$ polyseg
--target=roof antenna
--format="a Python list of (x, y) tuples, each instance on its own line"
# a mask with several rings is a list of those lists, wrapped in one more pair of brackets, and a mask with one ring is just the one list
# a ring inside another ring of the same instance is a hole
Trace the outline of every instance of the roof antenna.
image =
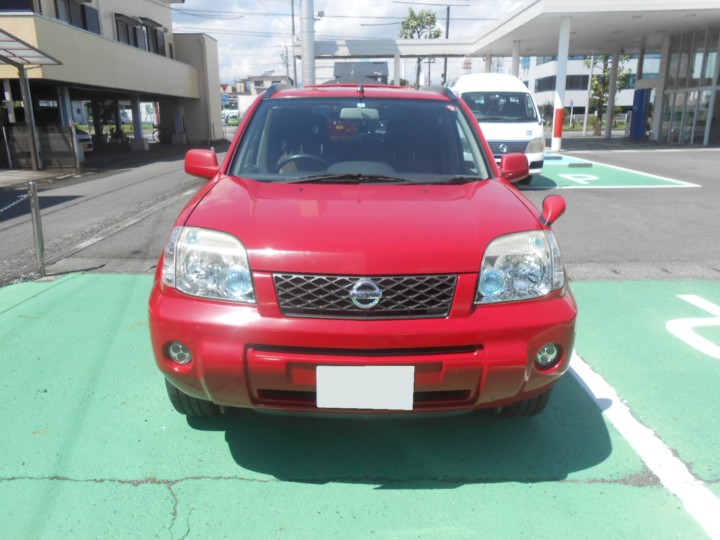
[(364, 88), (362, 84), (359, 84), (357, 88), (357, 93), (361, 95), (364, 99)]

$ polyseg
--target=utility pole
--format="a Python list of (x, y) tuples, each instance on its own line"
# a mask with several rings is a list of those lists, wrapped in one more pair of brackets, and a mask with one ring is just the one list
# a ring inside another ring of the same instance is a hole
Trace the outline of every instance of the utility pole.
[(291, 0), (291, 18), (292, 48), (291, 46), (292, 53), (293, 75), (293, 85), (297, 87), (297, 70), (295, 52), (295, 9), (294, 11), (295, 0)]
[(313, 0), (300, 0), (301, 38), (301, 59), (303, 86), (311, 85), (315, 84), (315, 69), (314, 46), (314, 4)]

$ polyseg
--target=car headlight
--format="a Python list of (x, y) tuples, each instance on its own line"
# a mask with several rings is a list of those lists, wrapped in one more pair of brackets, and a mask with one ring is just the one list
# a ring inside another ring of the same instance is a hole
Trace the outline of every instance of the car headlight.
[(256, 303), (256, 298), (246, 251), (242, 243), (232, 235), (217, 231), (193, 227), (174, 227), (164, 252), (162, 279), (163, 283), (187, 294), (207, 298), (247, 303)]
[(523, 300), (541, 297), (564, 286), (565, 276), (559, 248), (554, 235), (551, 231), (529, 231), (498, 237), (489, 244), (483, 257), (475, 303), (482, 304)]
[(533, 154), (538, 153), (543, 153), (545, 150), (545, 141), (543, 137), (531, 139), (526, 148), (525, 153), (529, 153)]

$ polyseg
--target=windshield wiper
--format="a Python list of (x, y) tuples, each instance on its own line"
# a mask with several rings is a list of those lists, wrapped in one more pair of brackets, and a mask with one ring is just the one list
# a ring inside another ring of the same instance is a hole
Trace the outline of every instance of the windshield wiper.
[(340, 173), (338, 174), (321, 174), (301, 177), (301, 178), (288, 180), (288, 183), (318, 183), (327, 182), (350, 183), (411, 183), (412, 181), (405, 178), (394, 177), (379, 175), (356, 173)]
[(464, 184), (473, 182), (477, 182), (487, 180), (487, 178), (483, 178), (475, 175), (457, 175), (457, 176), (435, 180), (426, 183), (433, 184), (445, 185), (460, 184)]

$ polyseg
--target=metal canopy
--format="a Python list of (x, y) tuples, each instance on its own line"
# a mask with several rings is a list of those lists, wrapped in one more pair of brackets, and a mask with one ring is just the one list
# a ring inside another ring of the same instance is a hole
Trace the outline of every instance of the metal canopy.
[(35, 65), (60, 65), (63, 63), (50, 55), (16, 37), (4, 30), (0, 30), (0, 60), (16, 67)]
[(484, 31), (474, 41), (442, 40), (402, 40), (391, 38), (380, 39), (315, 41), (315, 57), (378, 57), (487, 56), (510, 57), (516, 48), (520, 56), (555, 56), (558, 51), (558, 38), (561, 21), (564, 17), (571, 17), (571, 29), (569, 55), (610, 54), (623, 51), (627, 54), (637, 54), (641, 51), (659, 52), (665, 37), (701, 30), (720, 25), (720, 3), (716, 0), (636, 0), (629, 2), (614, 0), (525, 0), (503, 18)]
[(616, 53), (637, 54), (643, 51), (660, 52), (664, 37), (702, 30), (709, 27), (720, 25), (720, 4), (715, 0), (678, 0), (661, 2), (657, 0), (636, 0), (632, 2), (619, 2), (611, 0), (595, 0), (591, 2), (581, 2), (565, 0), (527, 0), (477, 39), (469, 48), (470, 56), (511, 56), (515, 44), (520, 56), (557, 56), (561, 20), (565, 17), (571, 18), (571, 32), (569, 44), (569, 55), (611, 54)]
[(61, 65), (60, 61), (5, 31), (0, 29), (0, 61), (15, 67), (18, 71), (21, 92), (26, 114), (26, 124), (30, 130), (31, 158), (34, 170), (41, 170), (41, 162), (31, 94), (25, 67), (43, 65)]

